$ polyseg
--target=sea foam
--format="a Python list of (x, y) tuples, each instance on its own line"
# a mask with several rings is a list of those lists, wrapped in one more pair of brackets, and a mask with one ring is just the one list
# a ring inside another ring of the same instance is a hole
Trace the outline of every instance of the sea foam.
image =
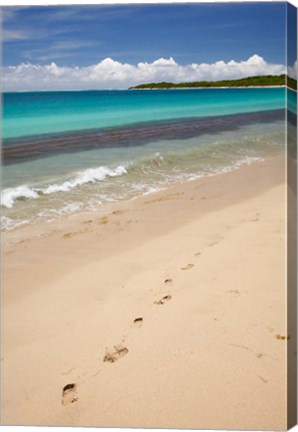
[(3, 215), (1, 217), (1, 222), (0, 224), (2, 229), (5, 230), (9, 230), (20, 226), (26, 224), (30, 222), (27, 220), (14, 220), (10, 218)]
[(12, 208), (15, 201), (15, 200), (20, 199), (37, 199), (39, 195), (38, 194), (35, 190), (26, 185), (22, 185), (17, 187), (4, 189), (1, 193), (1, 205), (8, 208)]
[(113, 169), (106, 167), (102, 166), (97, 168), (90, 168), (85, 170), (78, 173), (76, 177), (71, 180), (67, 180), (61, 184), (55, 184), (51, 185), (44, 189), (39, 190), (44, 194), (49, 194), (57, 192), (67, 192), (76, 187), (89, 183), (93, 183), (104, 180), (107, 177), (113, 177), (120, 176), (127, 173), (126, 169), (122, 166), (118, 166), (117, 168)]
[(7, 188), (2, 191), (1, 196), (1, 205), (7, 208), (12, 208), (16, 200), (25, 199), (36, 199), (43, 195), (47, 195), (59, 192), (67, 192), (79, 186), (86, 184), (105, 180), (108, 177), (113, 177), (120, 176), (127, 173), (126, 168), (121, 165), (113, 169), (108, 167), (102, 166), (95, 168), (90, 168), (79, 172), (72, 178), (62, 183), (52, 184), (44, 188), (38, 187), (31, 187), (27, 185), (23, 185), (13, 188)]

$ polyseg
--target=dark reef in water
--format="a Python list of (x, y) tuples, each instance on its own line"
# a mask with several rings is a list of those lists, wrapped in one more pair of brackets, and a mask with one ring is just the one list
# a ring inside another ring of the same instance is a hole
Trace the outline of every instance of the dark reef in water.
[(2, 158), (3, 164), (8, 164), (26, 161), (61, 153), (66, 153), (82, 151), (98, 148), (124, 147), (145, 145), (150, 142), (164, 140), (183, 139), (187, 139), (210, 133), (217, 133), (236, 130), (242, 126), (257, 123), (265, 123), (285, 120), (285, 109), (278, 109), (276, 110), (219, 116), (166, 120), (134, 124), (127, 126), (113, 127), (72, 132), (55, 133), (21, 138), (15, 138), (3, 139), (2, 144)]

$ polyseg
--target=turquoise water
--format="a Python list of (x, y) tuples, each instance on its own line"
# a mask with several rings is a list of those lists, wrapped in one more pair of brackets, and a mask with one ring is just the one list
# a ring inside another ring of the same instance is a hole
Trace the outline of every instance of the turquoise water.
[(3, 123), (2, 134), (3, 138), (9, 138), (48, 133), (91, 129), (95, 128), (110, 127), (150, 121), (218, 115), (253, 112), (285, 107), (285, 88), (267, 89), (213, 89), (179, 90), (129, 91), (104, 91), (9, 93), (3, 94)]
[(288, 88), (287, 91), (287, 108), (290, 112), (295, 114), (296, 116), (297, 114), (297, 92), (293, 90)]
[(281, 88), (268, 89), (225, 89), (142, 91), (108, 91), (17, 93), (3, 94), (3, 155), (1, 204), (2, 208), (2, 229), (13, 229), (42, 220), (49, 222), (67, 214), (95, 210), (106, 203), (130, 199), (165, 188), (172, 184), (229, 171), (260, 160), (285, 148), (285, 90)]

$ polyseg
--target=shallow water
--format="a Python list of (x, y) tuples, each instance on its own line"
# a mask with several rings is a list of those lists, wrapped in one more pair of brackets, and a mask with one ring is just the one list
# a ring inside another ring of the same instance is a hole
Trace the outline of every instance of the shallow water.
[[(2, 228), (9, 229), (28, 223), (35, 223), (41, 220), (52, 220), (66, 214), (95, 209), (104, 203), (128, 199), (165, 188), (171, 184), (228, 171), (259, 160), (283, 149), (285, 145), (284, 89), (206, 89), (202, 90), (135, 92), (61, 92), (7, 95), (4, 99), (4, 129), (6, 137), (3, 142), (3, 187), (1, 199), (2, 209)], [(100, 127), (92, 123), (100, 111)], [(56, 133), (61, 126), (73, 128)], [(92, 124), (92, 129), (85, 128)], [(107, 122), (108, 117), (113, 124)], [(23, 127), (27, 122), (27, 130)]]

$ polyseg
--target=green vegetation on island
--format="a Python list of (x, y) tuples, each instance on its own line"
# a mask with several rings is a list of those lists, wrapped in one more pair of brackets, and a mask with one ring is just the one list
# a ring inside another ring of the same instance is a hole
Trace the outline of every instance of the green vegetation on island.
[(291, 88), (297, 89), (297, 81), (293, 79), (284, 74), (277, 76), (270, 75), (249, 77), (235, 80), (207, 81), (187, 82), (181, 83), (161, 82), (157, 83), (153, 83), (141, 84), (130, 88), (131, 90), (146, 89), (182, 89), (189, 88), (234, 87), (254, 87), (277, 86), (284, 86), (286, 85)]
[(288, 87), (292, 89), (297, 90), (297, 80), (288, 76), (287, 77), (287, 87)]

